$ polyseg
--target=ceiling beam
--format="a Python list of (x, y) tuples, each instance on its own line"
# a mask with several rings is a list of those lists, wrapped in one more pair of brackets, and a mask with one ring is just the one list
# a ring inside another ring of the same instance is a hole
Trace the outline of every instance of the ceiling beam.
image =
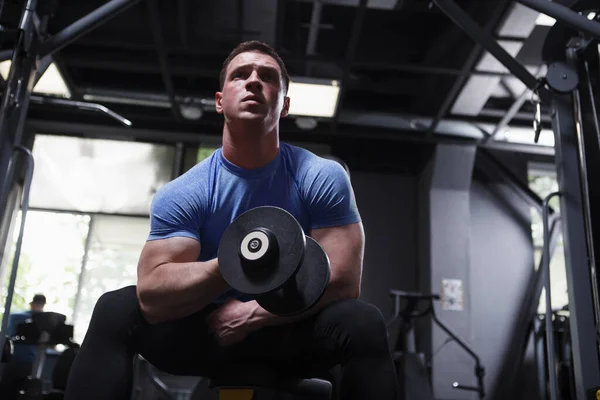
[(178, 0), (177, 5), (177, 10), (178, 30), (180, 41), (182, 46), (186, 49), (190, 47), (189, 42), (189, 27), (188, 23), (189, 13), (189, 0)]
[[(444, 100), (429, 128), (428, 134), (432, 135), (442, 119), (446, 116), (456, 98), (471, 75), (473, 70), (483, 51), (483, 46), (479, 43), (475, 43), (462, 68), (460, 76), (456, 80), (454, 84), (444, 99)], [(492, 16), (485, 25), (484, 31), (491, 34), (502, 19), (506, 11), (508, 6), (512, 2), (509, 0), (503, 0), (497, 2), (490, 12)]]
[(147, 8), (149, 17), (149, 21), (151, 28), (154, 40), (162, 77), (165, 88), (171, 103), (172, 111), (176, 119), (181, 119), (180, 109), (175, 99), (176, 95), (174, 86), (172, 80), (172, 75), (170, 71), (163, 37), (158, 0), (146, 0)]
[(358, 7), (356, 9), (351, 31), (351, 35), (346, 48), (344, 60), (343, 69), (341, 80), (341, 87), (339, 93), (335, 112), (331, 126), (332, 131), (336, 131), (342, 106), (346, 92), (347, 92), (346, 83), (350, 74), (351, 69), (362, 31), (363, 24), (367, 10), (368, 0), (360, 0)]
[[(172, 144), (180, 143), (189, 144), (200, 144), (204, 142), (220, 143), (221, 135), (219, 130), (199, 129), (194, 126), (187, 130), (183, 130), (152, 128), (128, 128), (117, 125), (83, 123), (70, 120), (56, 120), (42, 119), (33, 117), (26, 120), (26, 127), (36, 133), (104, 139)], [(355, 138), (398, 141), (435, 144), (440, 143), (473, 145), (477, 143), (470, 139), (442, 135), (431, 138), (426, 135), (422, 131), (418, 132), (378, 129), (364, 129), (364, 127), (354, 127), (345, 125), (336, 132), (326, 129), (310, 131), (303, 131), (296, 129), (283, 129), (282, 134), (282, 140), (289, 141), (328, 143), (339, 138)], [(552, 157), (554, 153), (552, 148), (543, 146), (493, 141), (481, 147), (489, 149)]]

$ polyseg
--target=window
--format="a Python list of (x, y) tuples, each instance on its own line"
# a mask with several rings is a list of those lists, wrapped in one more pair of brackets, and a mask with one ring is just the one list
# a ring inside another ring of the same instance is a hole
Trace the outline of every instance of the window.
[[(71, 321), (77, 292), (81, 265), (85, 250), (85, 240), (88, 234), (90, 216), (65, 213), (28, 211), (26, 221), (11, 312), (29, 310), (29, 303), (35, 293), (44, 293), (47, 298), (47, 310), (62, 313)], [(11, 255), (7, 260), (3, 273), (4, 288), (8, 288), (14, 256), (14, 250), (19, 229), (15, 229), (13, 233)], [(6, 290), (2, 290), (2, 307), (6, 304)], [(17, 218), (17, 225), (20, 224), (21, 212)]]
[[(552, 309), (559, 309), (568, 304), (568, 293), (566, 275), (566, 267), (562, 234), (563, 233), (559, 233), (556, 247), (550, 261), (550, 270)], [(530, 169), (529, 176), (529, 187), (543, 199), (549, 194), (558, 190), (558, 186), (556, 174), (553, 170), (545, 169)], [(541, 215), (536, 210), (532, 210), (532, 236), (534, 247), (535, 266), (538, 267), (543, 254), (543, 227)], [(560, 199), (554, 196), (550, 201), (550, 205), (556, 212), (560, 212)], [(545, 312), (545, 291), (543, 291), (540, 301), (538, 311)]]
[[(46, 310), (66, 314), (68, 323), (74, 325), (76, 342), (81, 343), (87, 330), (94, 306), (103, 293), (136, 283), (138, 258), (149, 233), (149, 208), (155, 192), (171, 179), (175, 148), (170, 146), (116, 141), (42, 135), (37, 135), (33, 150), (35, 165), (30, 198), (30, 209), (27, 216), (11, 312), (27, 310), (34, 293), (44, 293), (48, 299)], [(18, 232), (15, 228), (7, 244), (6, 256), (0, 269), (0, 277), (5, 289), (2, 293), (2, 307), (6, 302), (7, 291)], [(18, 228), (21, 216), (20, 211), (14, 224)]]
[(59, 210), (69, 210), (93, 213), (97, 212), (142, 215), (147, 215), (153, 197), (156, 191), (170, 180), (175, 148), (165, 145), (42, 135), (36, 135), (33, 151), (35, 166), (30, 199), (30, 207)]
[(147, 238), (149, 230), (149, 219), (145, 217), (129, 217), (92, 215), (90, 219), (89, 237), (87, 238), (88, 246), (88, 251), (82, 264), (77, 296), (77, 300), (73, 315), (73, 322), (75, 329), (75, 340), (80, 343), (86, 333), (95, 304), (102, 294), (127, 286), (136, 284), (138, 259)]

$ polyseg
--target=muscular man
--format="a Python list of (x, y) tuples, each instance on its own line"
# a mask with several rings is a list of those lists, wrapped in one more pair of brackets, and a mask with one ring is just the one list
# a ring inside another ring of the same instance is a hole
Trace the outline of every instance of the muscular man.
[[(172, 374), (205, 376), (230, 363), (272, 363), (281, 371), (300, 373), (341, 365), (340, 397), (344, 399), (396, 399), (398, 390), (383, 317), (376, 307), (357, 300), (360, 290), (364, 243), (364, 232), (348, 176), (339, 163), (319, 157), (306, 150), (279, 142), (279, 120), (287, 115), (292, 99), (287, 97), (289, 78), (285, 65), (272, 48), (260, 42), (245, 42), (238, 46), (225, 61), (220, 77), (221, 91), (216, 93), (216, 111), (224, 116), (222, 147), (184, 174), (165, 185), (155, 196), (151, 209), (150, 234), (139, 260), (137, 285), (104, 294), (96, 304), (88, 331), (72, 369), (65, 400), (96, 399), (129, 399), (132, 379), (132, 358), (136, 352), (161, 370)], [(249, 297), (233, 291), (220, 274), (216, 255), (221, 236), (230, 223), (243, 212), (262, 205), (278, 206), (290, 212), (299, 222), (306, 233), (320, 243), (331, 260), (331, 279), (327, 291), (315, 307), (297, 317), (281, 317), (270, 314)]]

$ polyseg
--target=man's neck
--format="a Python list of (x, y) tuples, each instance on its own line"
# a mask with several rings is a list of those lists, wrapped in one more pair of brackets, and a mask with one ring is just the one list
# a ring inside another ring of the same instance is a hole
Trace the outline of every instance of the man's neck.
[(254, 169), (262, 167), (271, 162), (277, 155), (279, 151), (279, 145), (278, 130), (276, 126), (272, 131), (268, 132), (253, 129), (246, 126), (237, 128), (231, 124), (225, 124), (223, 131), (223, 156), (231, 163), (242, 168), (249, 169)]

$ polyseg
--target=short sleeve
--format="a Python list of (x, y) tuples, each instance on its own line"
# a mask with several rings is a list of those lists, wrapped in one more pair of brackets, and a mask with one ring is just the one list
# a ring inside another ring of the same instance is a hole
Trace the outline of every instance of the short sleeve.
[(309, 204), (311, 220), (311, 228), (321, 228), (345, 225), (361, 221), (350, 179), (344, 168), (337, 162), (320, 158), (318, 163), (313, 164), (307, 173), (304, 181), (306, 193)]
[(200, 241), (200, 230), (203, 218), (205, 205), (203, 203), (201, 193), (193, 192), (187, 187), (179, 187), (171, 182), (157, 192), (152, 202), (150, 213), (150, 231), (148, 240), (155, 240), (176, 237), (188, 237)]

